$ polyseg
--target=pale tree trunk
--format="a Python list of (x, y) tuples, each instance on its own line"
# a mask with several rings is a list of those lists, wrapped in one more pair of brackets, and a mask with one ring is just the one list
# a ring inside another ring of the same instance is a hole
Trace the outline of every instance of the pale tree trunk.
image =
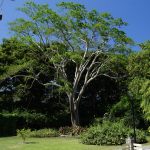
[(69, 98), (70, 109), (71, 117), (71, 122), (73, 127), (80, 126), (79, 113), (79, 103), (74, 101), (76, 100), (75, 99), (71, 93), (71, 96)]

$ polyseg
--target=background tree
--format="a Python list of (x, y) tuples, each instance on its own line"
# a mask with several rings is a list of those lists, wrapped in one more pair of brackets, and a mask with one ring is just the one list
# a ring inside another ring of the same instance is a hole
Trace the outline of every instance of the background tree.
[[(28, 16), (28, 20), (21, 18), (16, 20), (15, 22), (11, 23), (11, 29), (16, 33), (17, 37), (27, 44), (30, 48), (31, 53), (36, 51), (36, 57), (39, 56), (43, 62), (49, 65), (48, 69), (55, 69), (56, 71), (55, 77), (53, 78), (53, 84), (56, 78), (59, 90), (65, 92), (68, 97), (70, 110), (71, 114), (71, 121), (73, 126), (76, 126), (80, 124), (79, 119), (79, 105), (86, 88), (88, 87), (91, 82), (95, 80), (99, 76), (104, 76), (112, 78), (116, 78), (120, 76), (120, 74), (117, 74), (111, 67), (111, 62), (116, 60), (112, 53), (118, 54), (122, 53), (127, 54), (129, 49), (128, 50), (127, 45), (132, 43), (132, 40), (128, 38), (124, 32), (119, 29), (122, 26), (127, 24), (120, 19), (114, 19), (110, 14), (106, 13), (101, 14), (95, 10), (89, 11), (89, 13), (83, 5), (77, 4), (70, 2), (63, 2), (57, 5), (64, 10), (60, 13), (57, 13), (48, 7), (48, 5), (40, 5), (33, 2), (26, 2), (25, 7), (20, 9), (23, 12)], [(68, 74), (68, 67), (71, 62), (73, 65), (72, 72)], [(40, 83), (46, 86), (52, 85), (52, 82), (46, 82)], [(41, 72), (39, 72), (33, 77), (36, 81)]]
[[(47, 86), (43, 86), (40, 82), (47, 82), (53, 79), (54, 73), (53, 69), (47, 69), (48, 65), (43, 62), (41, 57), (36, 56), (36, 51), (30, 51), (28, 46), (15, 38), (8, 39), (4, 39), (1, 45), (0, 54), (1, 52), (0, 59), (0, 72), (1, 70), (0, 79), (0, 113), (8, 115), (8, 113), (17, 115), (17, 128), (21, 128), (26, 127), (37, 129), (37, 128), (52, 127), (57, 127), (61, 126), (70, 125), (70, 118), (68, 104), (66, 97), (63, 93), (59, 93), (56, 89), (56, 87), (51, 85)], [(35, 80), (35, 75), (40, 71), (40, 75), (36, 77), (39, 80)], [(40, 116), (44, 116), (41, 119)]]
[(150, 43), (148, 40), (147, 42), (140, 44), (141, 49), (142, 50), (138, 52), (133, 54), (129, 57), (129, 63), (128, 68), (130, 76), (129, 89), (132, 93), (136, 101), (140, 101), (139, 102), (145, 114), (145, 116), (149, 121), (150, 119), (150, 83)]

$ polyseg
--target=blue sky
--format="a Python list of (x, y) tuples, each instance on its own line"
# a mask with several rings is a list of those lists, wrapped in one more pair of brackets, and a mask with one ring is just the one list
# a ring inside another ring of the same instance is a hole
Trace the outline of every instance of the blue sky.
[[(128, 36), (132, 38), (135, 42), (140, 43), (150, 39), (150, 0), (62, 0), (65, 1), (69, 1), (81, 3), (85, 5), (90, 11), (92, 9), (96, 9), (100, 12), (107, 12), (111, 13), (114, 17), (121, 18), (128, 23), (128, 25), (125, 29), (126, 32)], [(11, 34), (8, 28), (8, 23), (14, 20), (19, 17), (24, 17), (22, 13), (16, 10), (16, 8), (23, 6), (26, 0), (17, 0), (13, 1), (9, 0), (4, 0), (3, 6), (2, 7), (3, 19), (0, 23), (0, 42), (1, 42), (3, 38), (7, 38), (11, 36)], [(47, 3), (49, 4), (51, 8), (56, 9), (55, 4), (59, 2), (61, 2), (61, 0), (34, 0), (35, 2), (40, 3)], [(1, 3), (2, 0), (0, 0)]]

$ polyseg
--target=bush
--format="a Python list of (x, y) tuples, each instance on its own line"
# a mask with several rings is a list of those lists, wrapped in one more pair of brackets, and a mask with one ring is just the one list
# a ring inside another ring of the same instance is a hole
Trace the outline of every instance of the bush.
[(59, 134), (62, 135), (71, 135), (72, 133), (72, 127), (67, 126), (65, 127), (60, 127), (59, 130)]
[(51, 137), (55, 137), (59, 136), (59, 134), (57, 130), (51, 129), (39, 129), (41, 130), (37, 130), (30, 132), (29, 136), (32, 137), (40, 138)]
[(59, 136), (59, 132), (57, 130), (51, 129), (43, 129), (31, 131), (30, 129), (24, 129), (24, 128), (20, 130), (17, 130), (17, 136), (21, 137), (24, 143), (26, 141), (24, 140), (28, 137), (40, 138), (51, 137), (55, 137)]
[[(81, 142), (85, 144), (96, 145), (120, 145), (124, 143), (125, 143), (125, 139), (129, 136), (133, 135), (132, 129), (131, 129), (127, 127), (121, 122), (116, 122), (104, 121), (103, 123), (99, 125), (91, 126), (86, 132), (82, 134), (81, 138)], [(137, 130), (137, 141), (138, 143), (142, 143), (146, 142), (146, 137), (142, 131)]]
[[(147, 142), (146, 136), (146, 133), (144, 131), (137, 129), (136, 130), (136, 143), (142, 143), (140, 144), (145, 143)], [(133, 129), (130, 129), (129, 134), (130, 137), (133, 137), (134, 136), (133, 131)]]
[(60, 127), (59, 130), (59, 134), (62, 135), (70, 135), (75, 136), (79, 135), (86, 130), (85, 128), (78, 126), (74, 127), (70, 127), (66, 126), (67, 127)]

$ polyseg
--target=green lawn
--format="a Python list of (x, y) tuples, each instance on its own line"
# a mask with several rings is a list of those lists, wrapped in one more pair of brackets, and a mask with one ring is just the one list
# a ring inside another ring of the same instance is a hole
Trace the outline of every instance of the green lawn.
[(103, 146), (85, 145), (81, 144), (78, 139), (72, 138), (61, 138), (63, 137), (55, 138), (31, 138), (27, 139), (27, 143), (25, 144), (22, 143), (21, 138), (15, 137), (8, 137), (4, 138), (0, 138), (0, 150), (120, 150), (120, 146)]

